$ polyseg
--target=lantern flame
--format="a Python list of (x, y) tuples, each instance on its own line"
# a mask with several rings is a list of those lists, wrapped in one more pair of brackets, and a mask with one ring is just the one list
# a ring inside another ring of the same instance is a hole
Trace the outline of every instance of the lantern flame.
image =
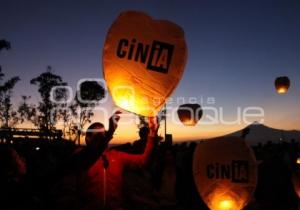
[(120, 107), (124, 107), (124, 109), (128, 109), (130, 106), (130, 104), (128, 100), (124, 99), (120, 99), (119, 104), (120, 102)]
[(146, 112), (151, 116), (156, 116), (158, 111), (153, 108), (154, 109), (151, 109), (151, 105), (149, 102), (149, 100), (145, 100), (145, 98), (140, 98), (136, 97), (136, 93), (133, 87), (123, 86), (118, 86), (116, 85), (112, 90), (112, 96), (116, 105), (121, 108), (127, 111), (136, 113), (146, 113)]
[(133, 100), (134, 102), (134, 89), (130, 87), (124, 86), (117, 86), (113, 88), (112, 95), (115, 100), (116, 104), (116, 105), (126, 110), (130, 110), (134, 105)]
[(193, 120), (184, 120), (183, 123), (184, 125), (189, 126), (193, 126), (197, 124), (198, 123)]
[(239, 209), (237, 200), (233, 199), (235, 198), (233, 197), (227, 193), (223, 194), (215, 193), (215, 194), (212, 198), (211, 203), (212, 201), (211, 209), (214, 210), (240, 210), (240, 207)]
[(297, 164), (300, 164), (300, 157), (298, 157), (296, 161)]
[(283, 87), (280, 88), (276, 91), (280, 94), (283, 94), (287, 92), (287, 88)]
[(220, 202), (219, 205), (220, 208), (218, 209), (223, 210), (231, 210), (233, 205), (233, 202), (230, 200), (224, 200)]

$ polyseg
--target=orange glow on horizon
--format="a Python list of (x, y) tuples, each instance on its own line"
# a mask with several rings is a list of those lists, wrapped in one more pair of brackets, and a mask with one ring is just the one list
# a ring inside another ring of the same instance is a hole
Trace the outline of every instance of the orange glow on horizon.
[[(194, 126), (184, 126), (179, 120), (176, 122), (172, 122), (169, 118), (167, 121), (167, 133), (172, 134), (174, 143), (178, 142), (202, 140), (225, 135), (242, 129), (247, 126), (246, 124), (224, 125), (220, 124), (212, 125), (205, 125), (201, 120)], [(121, 112), (124, 113), (120, 115), (121, 119), (118, 126), (113, 139), (111, 142), (113, 144), (120, 144), (124, 143), (131, 142), (131, 143), (139, 138), (138, 133), (138, 128), (136, 118), (137, 118), (134, 114), (124, 111)], [(287, 130), (297, 129), (300, 130), (300, 128), (294, 126), (300, 124), (299, 118), (294, 119), (290, 121), (286, 120), (278, 120), (277, 118), (281, 119), (283, 117), (276, 115), (276, 118), (268, 112), (266, 112), (265, 120), (264, 124), (270, 127)], [(94, 112), (95, 114), (90, 124), (84, 126), (83, 133), (91, 123), (95, 122), (102, 122), (105, 126), (106, 129), (108, 129), (108, 120), (112, 113), (116, 110), (120, 110), (120, 108), (115, 107), (112, 105), (107, 108), (105, 106), (105, 112), (99, 110)], [(26, 122), (17, 126), (19, 128), (37, 128), (31, 123)], [(164, 121), (162, 121), (157, 135), (164, 137)], [(57, 129), (63, 129), (62, 123), (57, 123)], [(81, 143), (84, 144), (84, 140), (85, 136), (83, 135), (81, 138)], [(271, 107), (270, 112), (274, 109)], [(69, 139), (68, 135), (66, 138)]]
[[(201, 123), (194, 126), (185, 126), (182, 124), (173, 124), (169, 122), (167, 124), (167, 133), (172, 134), (174, 142), (181, 142), (188, 141), (201, 140), (220, 136), (225, 135), (241, 129), (245, 126), (241, 125), (237, 126), (207, 125), (201, 125)], [(114, 137), (111, 142), (113, 144), (120, 144), (124, 143), (131, 142), (131, 143), (139, 138), (138, 133), (138, 128), (137, 124), (134, 120), (130, 121), (128, 116), (123, 117), (126, 119), (122, 119), (123, 116), (121, 114), (121, 119), (119, 123), (118, 127), (115, 133)], [(164, 122), (162, 122), (159, 130), (157, 135), (164, 137)], [(25, 123), (17, 127), (21, 128), (36, 128), (30, 123)], [(81, 140), (81, 144), (84, 144), (84, 140), (85, 138), (84, 133), (87, 128), (90, 124), (87, 124), (83, 129)], [(108, 129), (108, 123), (101, 120), (98, 121), (104, 123), (106, 129)], [(64, 129), (60, 124), (56, 129)], [(90, 123), (97, 122), (94, 121)]]

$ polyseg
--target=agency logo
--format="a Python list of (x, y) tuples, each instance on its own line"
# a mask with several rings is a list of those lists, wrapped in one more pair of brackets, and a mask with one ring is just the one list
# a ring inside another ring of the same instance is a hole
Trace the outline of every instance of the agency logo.
[(174, 45), (167, 43), (155, 40), (151, 44), (145, 44), (141, 42), (137, 42), (137, 40), (133, 38), (130, 42), (128, 39), (120, 39), (117, 48), (116, 54), (119, 58), (131, 60), (145, 64), (148, 70), (156, 71), (162, 73), (168, 73), (173, 54), (174, 49)]
[(227, 164), (220, 163), (216, 162), (217, 163), (208, 164), (206, 167), (206, 174), (208, 179), (227, 179), (234, 183), (248, 183), (249, 181), (249, 165), (248, 161), (244, 160), (233, 160), (231, 163)]

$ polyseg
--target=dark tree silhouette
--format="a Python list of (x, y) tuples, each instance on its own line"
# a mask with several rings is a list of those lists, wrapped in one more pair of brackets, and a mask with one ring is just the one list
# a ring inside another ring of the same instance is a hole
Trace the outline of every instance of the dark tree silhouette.
[(1, 40), (0, 41), (0, 50), (4, 49), (9, 50), (11, 47), (10, 42), (6, 41), (8, 40), (3, 39)]
[(69, 138), (70, 140), (73, 132), (72, 130), (74, 123), (73, 118), (76, 117), (76, 105), (74, 104), (68, 105), (67, 103), (63, 103), (59, 105), (58, 112), (58, 119), (62, 121), (63, 123), (63, 138), (66, 138), (67, 133), (69, 137)]
[[(0, 88), (0, 118), (1, 126), (4, 127), (8, 128), (9, 127), (13, 127), (18, 121), (17, 114), (14, 110), (13, 106), (11, 102), (12, 92), (13, 89), (16, 84), (20, 79), (19, 77), (14, 77), (4, 82), (3, 86), (1, 83)], [(3, 79), (1, 78), (0, 78), (1, 81)], [(5, 76), (4, 75), (4, 74), (1, 75)], [(2, 73), (1, 70), (0, 71)]]
[[(1, 126), (4, 127), (9, 128), (7, 127), (12, 127), (18, 122), (17, 113), (14, 111), (12, 103), (11, 104), (12, 91), (17, 82), (21, 79), (20, 78), (16, 76), (17, 77), (13, 77), (8, 80), (3, 83), (5, 84), (0, 84), (0, 118)], [(0, 40), (0, 51), (4, 48), (8, 50), (11, 47), (9, 42), (5, 40)], [(0, 83), (5, 75), (2, 71), (1, 67), (1, 65), (0, 68)]]
[[(10, 42), (9, 42), (4, 39), (3, 39), (1, 40), (0, 41), (0, 51), (3, 49), (9, 50), (11, 47)], [(0, 81), (1, 79), (4, 75), (1, 71), (1, 64), (0, 67)]]
[(94, 115), (93, 110), (94, 108), (100, 100), (104, 98), (105, 94), (105, 90), (98, 82), (94, 81), (85, 81), (81, 83), (80, 88), (81, 89), (76, 92), (75, 101), (75, 105), (79, 111), (76, 113), (77, 123), (78, 124), (74, 124), (73, 128), (77, 133), (77, 141), (79, 145), (80, 143), (81, 130), (86, 124), (91, 122), (91, 117)]
[[(40, 93), (41, 99), (37, 108), (38, 112), (38, 116), (36, 119), (35, 125), (37, 125), (40, 129), (45, 130), (50, 130), (55, 128), (55, 126), (58, 116), (57, 104), (56, 102), (51, 100), (50, 96), (52, 88), (54, 87), (67, 85), (67, 83), (63, 81), (61, 77), (53, 73), (52, 74), (52, 70), (51, 66), (47, 66), (47, 71), (41, 74), (37, 77), (32, 79), (30, 83), (38, 86), (38, 92)], [(55, 95), (60, 98), (61, 98), (64, 91), (60, 91)]]
[(28, 96), (22, 96), (22, 101), (18, 108), (18, 114), (19, 122), (22, 123), (25, 121), (32, 122), (33, 124), (36, 120), (36, 109), (35, 105), (31, 104), (28, 103), (28, 100), (32, 97)]
[[(62, 121), (63, 131), (63, 137), (66, 138), (66, 133), (70, 134), (70, 128), (72, 124), (73, 126), (73, 118), (76, 117), (76, 105), (73, 103), (69, 103), (68, 100), (71, 97), (69, 93), (66, 88), (57, 88), (56, 91), (55, 96), (53, 96), (54, 100), (58, 102), (60, 102), (59, 103), (56, 109), (57, 111), (57, 117), (61, 124)], [(69, 139), (71, 139), (71, 135), (69, 135)]]

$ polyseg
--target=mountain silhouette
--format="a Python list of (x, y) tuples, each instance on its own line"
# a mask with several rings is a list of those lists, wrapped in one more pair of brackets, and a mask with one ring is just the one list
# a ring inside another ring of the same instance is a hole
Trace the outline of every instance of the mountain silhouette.
[(284, 130), (272, 128), (260, 123), (254, 122), (245, 128), (227, 135), (225, 136), (237, 136), (241, 137), (244, 133), (245, 139), (249, 145), (255, 145), (261, 142), (263, 144), (268, 142), (269, 141), (276, 143), (283, 141), (289, 142), (293, 139), (297, 141), (300, 141), (300, 131), (296, 130)]

